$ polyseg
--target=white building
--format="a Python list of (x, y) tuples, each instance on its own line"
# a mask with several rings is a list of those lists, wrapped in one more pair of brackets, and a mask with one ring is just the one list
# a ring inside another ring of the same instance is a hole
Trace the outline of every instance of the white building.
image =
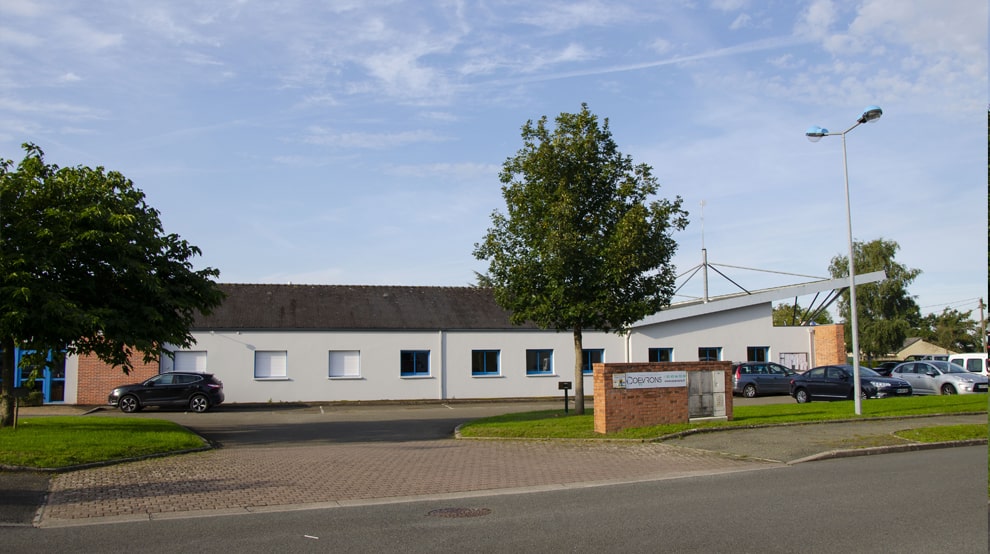
[[(572, 333), (541, 330), (531, 325), (515, 326), (487, 289), (467, 287), (223, 284), (227, 299), (213, 314), (199, 318), (193, 330), (196, 346), (162, 358), (161, 371), (188, 370), (211, 372), (223, 381), (227, 402), (320, 402), (398, 400), (439, 400), (549, 397), (559, 395), (558, 382), (574, 380), (574, 349)], [(800, 370), (825, 363), (845, 362), (840, 326), (773, 327), (772, 302), (845, 289), (849, 281), (840, 278), (676, 304), (631, 326), (625, 334), (583, 331), (586, 395), (593, 391), (590, 362), (693, 361), (703, 359), (738, 361), (776, 361)], [(880, 272), (857, 276), (857, 284), (881, 281), (885, 276)], [(831, 344), (823, 362), (822, 345)], [(829, 335), (825, 343), (820, 336), (827, 330)]]

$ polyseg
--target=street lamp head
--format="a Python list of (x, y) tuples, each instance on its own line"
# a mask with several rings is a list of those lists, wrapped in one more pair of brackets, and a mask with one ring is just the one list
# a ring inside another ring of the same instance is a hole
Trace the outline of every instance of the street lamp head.
[(859, 120), (858, 119), (859, 123), (866, 123), (875, 121), (879, 119), (882, 115), (882, 109), (877, 106), (873, 105), (866, 108), (863, 113)]
[(811, 126), (806, 132), (806, 136), (810, 142), (818, 142), (823, 137), (828, 134), (828, 130), (817, 126)]

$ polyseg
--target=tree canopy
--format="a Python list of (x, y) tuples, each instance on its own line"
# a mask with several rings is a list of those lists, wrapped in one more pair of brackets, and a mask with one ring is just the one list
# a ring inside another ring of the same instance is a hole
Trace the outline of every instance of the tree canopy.
[(831, 315), (828, 311), (821, 309), (812, 314), (808, 309), (804, 308), (797, 304), (792, 304), (784, 302), (779, 304), (772, 309), (773, 326), (794, 326), (812, 324), (829, 324), (833, 323)]
[(669, 304), (674, 290), (675, 271), (669, 262), (677, 247), (671, 233), (686, 227), (687, 217), (679, 197), (672, 201), (655, 197), (660, 187), (650, 165), (636, 164), (618, 150), (606, 118), (602, 126), (584, 103), (579, 113), (560, 113), (552, 130), (546, 116), (522, 126), (523, 148), (504, 162), (500, 177), (507, 213), (492, 212), (492, 225), (481, 242), (475, 245), (475, 257), (490, 262), (484, 283), (491, 285), (497, 302), (511, 312), (514, 323), (531, 321), (544, 328), (573, 332), (575, 339), (575, 412), (583, 413), (581, 332), (586, 329), (617, 331)]
[(978, 323), (971, 318), (970, 314), (946, 307), (940, 314), (931, 313), (921, 319), (919, 334), (924, 340), (954, 352), (978, 352), (983, 350), (982, 338)]
[(190, 260), (202, 252), (175, 234), (165, 234), (158, 212), (145, 202), (145, 195), (119, 172), (81, 166), (61, 168), (45, 162), (41, 148), (25, 143), (25, 158), (15, 167), (10, 160), (0, 160), (0, 348), (3, 352), (0, 395), (0, 426), (11, 425), (15, 346), (35, 354), (24, 359), (36, 369), (48, 354), (92, 354), (107, 363), (129, 372), (132, 356), (140, 353), (145, 362), (156, 360), (164, 343), (187, 347), (193, 342), (189, 329), (197, 312), (208, 313), (222, 302), (223, 296), (213, 280), (220, 272), (211, 268), (195, 270)]
[[(860, 354), (871, 360), (885, 356), (900, 349), (911, 330), (918, 327), (921, 319), (920, 310), (913, 296), (908, 294), (907, 288), (922, 271), (911, 269), (895, 261), (895, 255), (900, 246), (896, 242), (878, 239), (866, 243), (854, 242), (855, 267), (857, 275), (882, 270), (887, 274), (883, 282), (857, 285), (857, 295)], [(829, 270), (833, 278), (848, 277), (848, 257), (840, 255), (832, 258)], [(849, 297), (847, 289), (838, 302), (839, 315), (846, 321), (850, 321)], [(851, 348), (851, 330), (847, 324), (845, 336), (847, 348)]]

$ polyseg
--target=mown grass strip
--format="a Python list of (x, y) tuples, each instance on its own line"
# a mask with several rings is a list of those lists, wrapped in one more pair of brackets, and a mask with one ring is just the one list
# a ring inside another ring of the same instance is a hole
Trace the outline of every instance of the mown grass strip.
[[(959, 395), (878, 399), (862, 402), (862, 416), (855, 416), (852, 401), (773, 404), (735, 407), (733, 421), (725, 422), (714, 421), (654, 426), (626, 430), (606, 435), (613, 439), (648, 439), (694, 429), (828, 421), (832, 420), (978, 412), (988, 412), (988, 395)], [(586, 439), (604, 437), (594, 432), (593, 410), (588, 410), (582, 415), (567, 415), (561, 410), (510, 414), (477, 420), (461, 426), (461, 435), (465, 437), (486, 438), (531, 438)]]
[(206, 445), (201, 437), (174, 423), (165, 420), (90, 416), (54, 416), (25, 418), (19, 420), (17, 428), (0, 428), (0, 465), (39, 468), (57, 468), (199, 448)]

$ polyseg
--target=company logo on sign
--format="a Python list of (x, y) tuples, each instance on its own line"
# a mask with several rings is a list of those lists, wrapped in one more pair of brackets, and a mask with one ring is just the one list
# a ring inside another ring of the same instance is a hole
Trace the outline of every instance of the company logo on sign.
[(630, 373), (619, 375), (613, 375), (613, 387), (631, 389), (654, 388), (683, 387), (687, 386), (687, 371), (671, 371), (669, 372), (654, 372)]

